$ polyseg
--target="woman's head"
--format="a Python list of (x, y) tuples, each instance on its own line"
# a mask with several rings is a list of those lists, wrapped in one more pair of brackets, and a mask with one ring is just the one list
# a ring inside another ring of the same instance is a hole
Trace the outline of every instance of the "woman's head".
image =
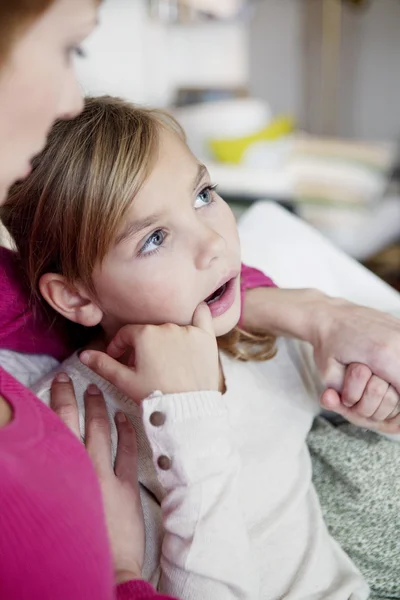
[(213, 189), (207, 171), (190, 152), (178, 124), (163, 112), (135, 107), (120, 100), (105, 97), (86, 101), (83, 113), (71, 121), (58, 122), (52, 129), (45, 150), (34, 162), (34, 170), (28, 179), (12, 187), (9, 200), (3, 210), (3, 219), (16, 242), (30, 285), (41, 293), (56, 310), (71, 320), (90, 326), (101, 323), (109, 336), (125, 323), (165, 323), (190, 324), (195, 308), (229, 280), (229, 285), (220, 290), (222, 297), (211, 304), (217, 336), (224, 334), (236, 326), (240, 311), (239, 277), (240, 267), (240, 250), (235, 221), (229, 208)]
[(55, 119), (73, 117), (82, 107), (81, 94), (76, 80), (73, 65), (73, 56), (80, 44), (93, 28), (96, 20), (97, 0), (4, 0), (0, 7), (0, 146), (2, 159), (0, 165), (0, 203), (4, 201), (7, 189), (14, 180), (24, 177), (29, 170), (31, 158), (43, 149), (48, 131)]

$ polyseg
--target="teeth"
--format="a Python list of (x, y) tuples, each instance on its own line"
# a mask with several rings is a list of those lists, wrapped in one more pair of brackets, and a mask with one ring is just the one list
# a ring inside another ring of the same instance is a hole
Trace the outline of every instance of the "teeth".
[(226, 290), (227, 284), (224, 284), (224, 285), (217, 289), (212, 295), (208, 297), (205, 301), (208, 305), (213, 303), (220, 299), (223, 294), (224, 294)]

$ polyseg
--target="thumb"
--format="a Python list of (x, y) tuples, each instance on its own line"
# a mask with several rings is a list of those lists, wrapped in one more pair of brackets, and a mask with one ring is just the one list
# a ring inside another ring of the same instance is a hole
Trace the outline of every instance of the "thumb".
[(195, 311), (193, 315), (192, 323), (193, 327), (199, 328), (207, 332), (214, 337), (215, 335), (212, 316), (209, 308), (207, 304), (203, 302), (204, 303), (199, 304)]
[(116, 387), (120, 392), (133, 399), (138, 395), (135, 393), (136, 383), (136, 374), (134, 370), (122, 364), (104, 352), (92, 350), (86, 350), (80, 354), (80, 361), (91, 369), (97, 374)]
[(341, 398), (337, 391), (331, 388), (327, 388), (324, 392), (321, 397), (320, 402), (321, 407), (329, 411), (334, 412), (342, 417), (347, 420), (359, 426), (363, 426), (364, 421), (361, 423), (360, 419), (348, 408), (343, 405)]
[(335, 412), (339, 412), (343, 406), (339, 395), (335, 389), (329, 388), (323, 392), (321, 396), (320, 403), (323, 409)]

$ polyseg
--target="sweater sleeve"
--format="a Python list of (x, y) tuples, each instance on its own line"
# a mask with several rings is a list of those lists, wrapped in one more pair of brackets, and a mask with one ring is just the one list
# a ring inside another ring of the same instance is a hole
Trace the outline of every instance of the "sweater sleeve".
[(253, 267), (248, 266), (242, 263), (241, 268), (241, 286), (243, 293), (246, 289), (250, 289), (258, 287), (277, 287), (271, 278), (266, 275), (261, 271)]
[(253, 564), (245, 520), (240, 501), (240, 492), (238, 488), (239, 456), (234, 446), (225, 398), (217, 392), (204, 392), (163, 396), (157, 392), (142, 403), (142, 414), (144, 427), (153, 452), (153, 462), (160, 482), (165, 492), (161, 505), (164, 534), (161, 558), (161, 576), (158, 588), (162, 592), (187, 600), (214, 600), (253, 599), (258, 597), (258, 581)]

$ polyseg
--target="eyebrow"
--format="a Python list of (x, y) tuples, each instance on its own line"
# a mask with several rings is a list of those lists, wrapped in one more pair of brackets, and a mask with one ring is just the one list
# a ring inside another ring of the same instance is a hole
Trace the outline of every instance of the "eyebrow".
[[(155, 214), (140, 220), (137, 220), (128, 224), (121, 233), (117, 236), (115, 241), (115, 245), (117, 245), (129, 238), (132, 237), (144, 229), (154, 226), (156, 222), (160, 220), (160, 215)], [(195, 191), (202, 180), (207, 173), (208, 175), (208, 170), (204, 164), (198, 164), (198, 170), (193, 183), (193, 190)]]
[(128, 224), (121, 233), (117, 236), (115, 241), (115, 245), (117, 245), (129, 238), (132, 237), (141, 231), (147, 228), (154, 226), (157, 221), (159, 221), (160, 216), (156, 214), (150, 216), (143, 219), (136, 220)]
[(193, 190), (196, 191), (196, 189), (204, 177), (204, 176), (208, 174), (208, 170), (204, 164), (199, 164), (198, 167), (198, 171), (193, 184)]

